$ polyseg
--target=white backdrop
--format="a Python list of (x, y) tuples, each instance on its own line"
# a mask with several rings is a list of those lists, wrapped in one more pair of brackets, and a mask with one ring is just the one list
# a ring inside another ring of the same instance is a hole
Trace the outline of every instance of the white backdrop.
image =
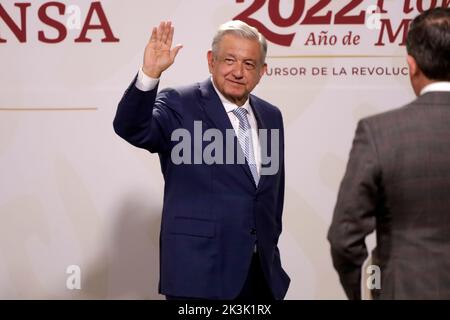
[[(290, 47), (269, 42), (268, 72), (256, 90), (256, 94), (280, 107), (285, 119), (287, 175), (283, 233), (279, 243), (283, 264), (292, 280), (286, 299), (343, 299), (344, 295), (331, 262), (326, 235), (357, 121), (362, 117), (403, 105), (414, 98), (405, 67), (405, 47), (400, 45), (401, 35), (390, 43), (387, 30), (373, 29), (372, 23), (378, 17), (368, 13), (367, 25), (335, 24), (336, 15), (348, 4), (358, 4), (347, 14), (356, 15), (378, 1), (332, 1), (315, 15), (324, 16), (331, 11), (331, 22), (311, 25), (295, 23), (288, 26), (276, 26), (268, 12), (269, 4), (274, 5), (278, 1), (194, 0), (134, 0), (130, 1), (102, 0), (101, 4), (111, 30), (120, 42), (100, 42), (105, 36), (103, 30), (93, 29), (87, 32), (91, 43), (75, 43), (81, 29), (68, 29), (65, 39), (52, 45), (38, 40), (38, 31), (44, 31), (47, 38), (56, 38), (59, 30), (41, 21), (39, 11), (48, 1), (34, 0), (26, 10), (26, 42), (20, 42), (1, 14), (0, 23), (0, 44), (0, 298), (5, 299), (90, 299), (132, 298), (163, 299), (157, 292), (159, 228), (163, 189), (158, 157), (133, 147), (114, 134), (112, 124), (117, 104), (141, 64), (143, 51), (152, 27), (162, 20), (171, 20), (175, 26), (175, 42), (185, 45), (172, 68), (162, 76), (160, 88), (201, 81), (208, 77), (206, 53), (218, 25), (237, 16), (255, 2), (263, 5), (252, 17), (277, 34), (296, 34)], [(396, 31), (403, 19), (410, 19), (417, 14), (416, 2), (426, 9), (432, 1), (412, 1), (413, 12), (403, 13), (405, 1), (387, 0), (382, 3), (386, 12), (382, 15)], [(92, 1), (60, 1), (66, 7), (76, 4), (80, 9), (79, 16), (70, 12), (60, 15), (54, 6), (47, 9), (46, 14), (62, 25), (73, 26), (79, 17), (83, 26)], [(69, 290), (66, 285), (70, 265), (79, 265), (81, 272), (81, 289)], [(0, 3), (17, 26), (21, 27), (19, 1), (7, 0)], [(322, 30), (337, 37), (336, 45), (305, 43), (312, 33), (318, 38)], [(286, 20), (301, 1), (280, 0), (280, 16)], [(360, 36), (359, 43), (351, 46), (342, 45), (341, 40), (349, 31)], [(301, 21), (318, 0), (307, 0)], [(95, 11), (90, 25), (100, 24), (99, 12)], [(325, 68), (328, 74), (312, 75), (316, 68)], [(381, 33), (385, 45), (376, 47)], [(380, 74), (369, 75), (375, 67)], [(279, 74), (285, 67), (289, 74)], [(357, 68), (358, 74), (352, 74), (352, 68)], [(306, 74), (298, 75), (299, 67)]]

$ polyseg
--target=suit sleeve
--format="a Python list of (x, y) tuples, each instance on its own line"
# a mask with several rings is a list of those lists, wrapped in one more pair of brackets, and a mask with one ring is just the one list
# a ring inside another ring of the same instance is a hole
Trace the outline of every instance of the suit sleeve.
[(341, 283), (349, 299), (361, 299), (361, 268), (368, 254), (364, 238), (375, 230), (375, 213), (378, 199), (380, 171), (376, 148), (368, 124), (363, 119), (358, 124), (344, 177), (341, 183), (332, 221), (328, 234), (328, 239), (331, 245), (331, 253), (334, 266), (339, 275)]
[(280, 111), (280, 144), (280, 154), (279, 156), (282, 160), (279, 165), (280, 175), (280, 184), (278, 187), (278, 193), (277, 210), (276, 215), (277, 213), (276, 223), (277, 221), (278, 234), (280, 235), (282, 231), (282, 216), (284, 204), (285, 184), (285, 163), (284, 158), (285, 154), (284, 149), (285, 145), (284, 140), (284, 130), (283, 119)]
[(115, 132), (121, 137), (133, 145), (137, 147), (146, 149), (153, 153), (163, 153), (169, 150), (172, 132), (180, 126), (182, 117), (180, 97), (175, 90), (165, 90), (157, 94), (158, 87), (148, 91), (141, 91), (135, 86), (136, 77), (126, 91), (119, 104), (113, 124)]

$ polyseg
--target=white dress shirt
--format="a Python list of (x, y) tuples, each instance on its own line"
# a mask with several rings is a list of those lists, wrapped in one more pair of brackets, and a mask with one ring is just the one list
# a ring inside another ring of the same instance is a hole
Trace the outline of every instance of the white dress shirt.
[[(257, 170), (260, 175), (261, 163), (261, 149), (257, 132), (257, 121), (248, 99), (242, 107), (247, 110), (247, 115), (252, 132), (252, 140), (253, 148)], [(239, 119), (234, 115), (233, 111), (239, 107), (235, 104), (227, 100), (220, 92), (215, 85), (213, 80), (211, 77), (212, 84), (222, 103), (228, 116), (234, 130), (235, 130), (236, 136), (238, 136), (239, 124)], [(153, 89), (158, 85), (159, 79), (155, 79), (148, 76), (143, 72), (141, 67), (139, 71), (137, 79), (135, 86), (142, 91), (149, 91)]]
[[(247, 110), (247, 117), (250, 125), (252, 138), (253, 152), (255, 156), (255, 161), (258, 174), (260, 176), (261, 162), (261, 156), (259, 138), (257, 131), (258, 128), (256, 118), (252, 109), (251, 105), (248, 98), (242, 107)], [(224, 97), (217, 88), (214, 83), (213, 79), (211, 77), (211, 82), (223, 105), (232, 125), (232, 126), (235, 131), (237, 137), (238, 136), (239, 124), (239, 120), (233, 112), (235, 109), (239, 108), (239, 106), (231, 102)]]
[(450, 92), (450, 82), (446, 82), (443, 81), (439, 82), (435, 82), (430, 84), (426, 86), (421, 90), (420, 95), (422, 95), (429, 92), (435, 92), (439, 91), (444, 92)]

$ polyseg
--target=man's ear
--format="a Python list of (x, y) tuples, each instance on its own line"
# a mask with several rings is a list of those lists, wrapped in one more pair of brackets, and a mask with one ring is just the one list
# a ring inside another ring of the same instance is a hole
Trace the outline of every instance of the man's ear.
[(410, 55), (407, 55), (407, 61), (409, 68), (411, 78), (412, 77), (416, 76), (419, 70), (418, 71), (418, 66), (416, 61), (414, 57)]
[(210, 49), (207, 54), (207, 56), (209, 72), (212, 73), (214, 61), (213, 53)]

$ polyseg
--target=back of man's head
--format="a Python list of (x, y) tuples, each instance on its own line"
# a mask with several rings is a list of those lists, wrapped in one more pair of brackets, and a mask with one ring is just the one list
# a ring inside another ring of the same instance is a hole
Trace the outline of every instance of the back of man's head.
[(428, 79), (436, 81), (450, 81), (450, 8), (442, 8), (438, 7), (424, 12), (415, 18), (411, 23), (407, 39), (407, 53), (414, 58), (419, 68)]

